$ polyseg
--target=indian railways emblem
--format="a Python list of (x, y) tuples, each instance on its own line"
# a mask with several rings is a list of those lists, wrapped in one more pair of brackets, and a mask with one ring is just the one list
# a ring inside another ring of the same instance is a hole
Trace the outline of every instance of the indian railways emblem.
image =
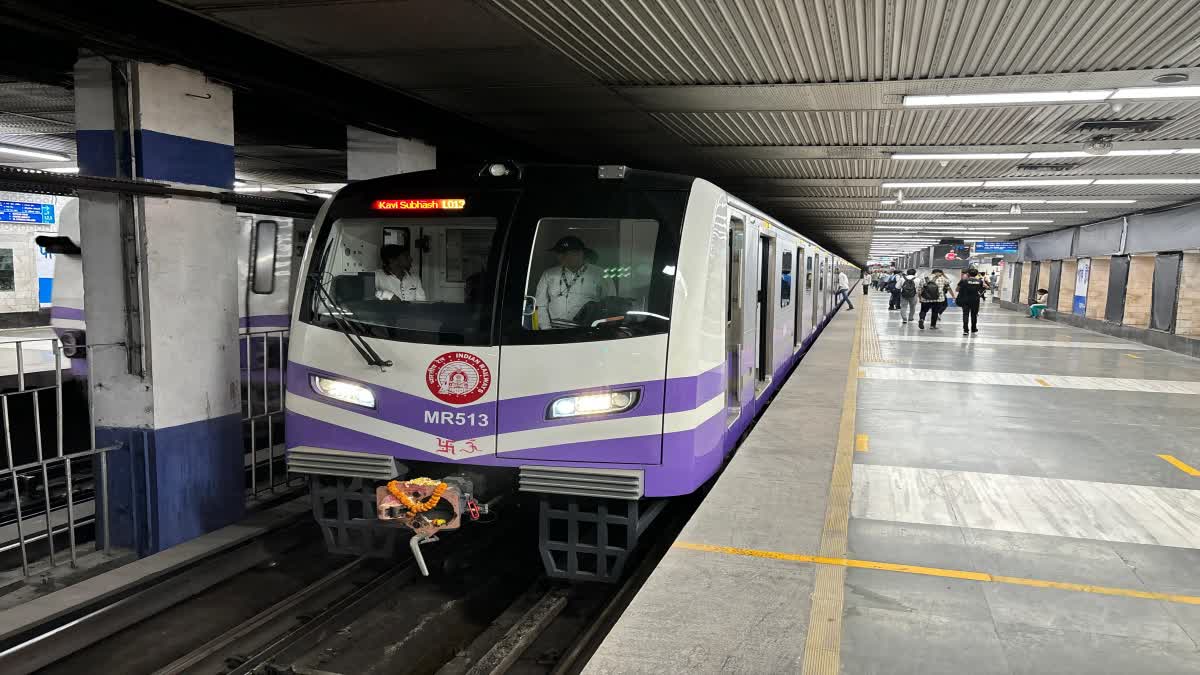
[(443, 402), (459, 405), (472, 403), (482, 397), (491, 386), (491, 372), (482, 359), (472, 354), (464, 352), (448, 352), (434, 359), (429, 365), (426, 371), (427, 386), (433, 395)]

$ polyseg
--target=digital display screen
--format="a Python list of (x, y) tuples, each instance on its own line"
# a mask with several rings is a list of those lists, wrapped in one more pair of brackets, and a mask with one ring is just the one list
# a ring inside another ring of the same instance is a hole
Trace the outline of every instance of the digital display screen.
[(994, 241), (988, 242), (980, 241), (975, 244), (975, 252), (980, 254), (987, 253), (1018, 253), (1018, 244), (1014, 241)]
[(55, 222), (54, 206), (49, 204), (9, 201), (0, 201), (0, 222), (15, 222), (51, 224)]
[(397, 198), (395, 199), (381, 199), (374, 201), (372, 209), (382, 211), (424, 211), (447, 210), (463, 210), (466, 205), (466, 199), (460, 198)]

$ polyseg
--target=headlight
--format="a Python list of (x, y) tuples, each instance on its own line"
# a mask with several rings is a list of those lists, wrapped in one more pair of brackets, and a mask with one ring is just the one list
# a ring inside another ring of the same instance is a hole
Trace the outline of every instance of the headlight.
[(632, 408), (638, 402), (639, 390), (633, 389), (564, 397), (557, 399), (549, 407), (547, 413), (547, 420), (559, 419), (579, 416), (617, 413), (624, 412)]
[(366, 387), (356, 384), (344, 381), (332, 379), (316, 375), (310, 375), (310, 383), (313, 391), (323, 396), (345, 403), (374, 409), (376, 404), (374, 393)]

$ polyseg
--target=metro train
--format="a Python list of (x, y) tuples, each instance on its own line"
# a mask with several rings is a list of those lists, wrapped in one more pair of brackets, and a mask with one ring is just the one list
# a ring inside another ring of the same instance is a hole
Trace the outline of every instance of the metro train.
[(306, 276), (294, 304), (287, 375), (286, 426), (289, 471), (310, 475), (315, 516), (332, 551), (388, 556), (403, 536), (425, 572), (420, 546), (444, 532), (498, 517), (498, 500), (515, 489), (538, 500), (540, 556), (550, 577), (615, 581), (640, 535), (670, 497), (693, 493), (716, 474), (754, 419), (836, 311), (836, 273), (855, 266), (704, 179), (611, 166), (525, 165), (501, 161), (472, 169), (428, 171), (356, 182), (340, 190), (319, 212), (301, 264)]

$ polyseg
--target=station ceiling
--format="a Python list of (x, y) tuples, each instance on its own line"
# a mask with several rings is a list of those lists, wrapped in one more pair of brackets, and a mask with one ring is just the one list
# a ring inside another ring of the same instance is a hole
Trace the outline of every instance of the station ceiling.
[[(615, 162), (702, 175), (855, 259), (908, 246), (903, 241), (950, 235), (959, 228), (1006, 239), (1193, 200), (1200, 191), (1200, 172), (1200, 140), (1200, 93), (1136, 98), (1084, 95), (1088, 100), (1002, 100), (949, 105), (911, 105), (911, 96), (1113, 90), (1120, 88), (1200, 86), (1200, 0), (844, 0), (290, 0), (180, 0), (166, 4), (328, 67), (308, 80), (314, 96), (336, 72), (419, 100), (555, 157), (590, 162)], [(296, 164), (342, 161), (335, 147), (332, 156), (294, 159)], [(946, 154), (944, 159), (896, 159), (894, 154)], [(284, 151), (265, 136), (264, 152)], [(454, 143), (453, 131), (442, 130), (441, 143)], [(966, 220), (964, 224), (891, 221)]]

